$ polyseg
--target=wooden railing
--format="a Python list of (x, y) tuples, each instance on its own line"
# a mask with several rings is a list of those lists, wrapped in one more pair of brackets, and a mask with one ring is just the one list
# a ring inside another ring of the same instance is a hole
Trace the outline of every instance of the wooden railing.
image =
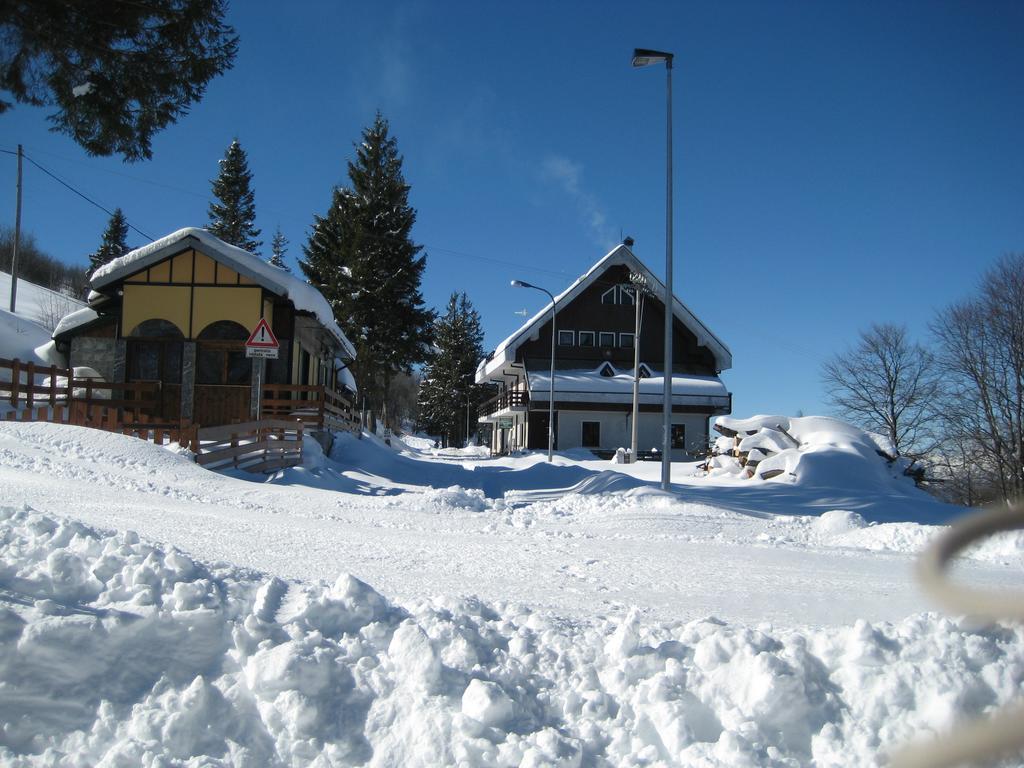
[(512, 390), (498, 395), (480, 404), (478, 411), (479, 416), (489, 416), (503, 410), (511, 408), (528, 406), (529, 402), (528, 392), (524, 390)]
[(125, 383), (109, 383), (100, 379), (74, 376), (73, 370), (54, 366), (45, 367), (16, 359), (12, 360), (0, 358), (0, 400), (5, 400), (14, 408), (23, 407), (32, 410), (41, 405), (53, 407), (58, 405), (69, 406), (73, 403), (83, 403), (90, 409), (95, 406), (130, 410), (132, 419), (137, 414), (153, 415), (159, 410), (161, 385), (160, 381), (152, 381)]
[(304, 427), (302, 420), (262, 419), (258, 421), (199, 429), (196, 462), (202, 466), (217, 470), (236, 468), (251, 472), (265, 472), (301, 464)]
[(300, 420), (308, 426), (317, 428), (355, 432), (359, 432), (359, 420), (350, 401), (341, 393), (327, 388), (322, 385), (300, 385), (264, 384), (261, 418), (284, 418)]
[(19, 413), (10, 410), (2, 420), (21, 423), (44, 422), (86, 427), (133, 436), (160, 445), (176, 443), (193, 451), (197, 450), (196, 426), (187, 422), (169, 423), (150, 418), (144, 413), (136, 413), (102, 405), (90, 405), (80, 401), (72, 401), (69, 405), (58, 404), (22, 408)]

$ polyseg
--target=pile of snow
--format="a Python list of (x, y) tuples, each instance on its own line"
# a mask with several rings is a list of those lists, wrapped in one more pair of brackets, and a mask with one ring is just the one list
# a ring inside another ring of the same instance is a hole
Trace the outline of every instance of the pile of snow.
[(713, 428), (722, 435), (715, 442), (715, 455), (709, 462), (708, 469), (712, 475), (727, 475), (829, 487), (846, 486), (851, 482), (888, 484), (892, 478), (902, 477), (909, 464), (905, 459), (894, 460), (891, 445), (883, 438), (836, 419), (825, 417), (791, 417), (761, 415), (746, 419), (718, 417)]
[[(651, 623), (634, 610), (621, 620), (568, 620), (513, 604), (436, 598), (397, 604), (352, 576), (305, 586), (219, 564), (204, 565), (176, 550), (141, 541), (133, 532), (111, 533), (23, 508), (0, 508), (0, 563), (6, 602), (0, 609), (1, 761), (7, 764), (212, 765), (644, 765), (876, 765), (906, 739), (927, 737), (966, 715), (984, 714), (1017, 698), (1024, 676), (1024, 632), (1008, 625), (982, 628), (924, 613), (896, 622), (808, 630), (737, 626), (711, 618), (682, 623)], [(820, 525), (830, 531), (858, 526), (836, 515)]]
[[(63, 366), (67, 363), (56, 350), (51, 340), (52, 329), (62, 316), (84, 306), (83, 302), (61, 293), (18, 279), (15, 313), (8, 312), (11, 283), (10, 273), (0, 271), (0, 295), (3, 307), (0, 311), (0, 358), (17, 359), (43, 366)], [(10, 374), (6, 371), (0, 371), (0, 380), (10, 381)]]
[[(34, 284), (20, 278), (17, 283), (17, 291), (15, 313), (19, 318), (33, 322), (48, 331), (52, 331), (59, 320), (66, 315), (84, 307), (85, 303), (69, 295)], [(11, 277), (9, 273), (0, 270), (0, 302), (6, 311), (10, 305)]]

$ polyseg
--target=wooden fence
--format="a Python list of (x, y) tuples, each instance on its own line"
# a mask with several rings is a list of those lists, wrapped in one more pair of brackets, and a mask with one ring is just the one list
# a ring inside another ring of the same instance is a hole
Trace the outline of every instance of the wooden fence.
[(61, 404), (21, 409), (20, 413), (10, 412), (6, 414), (4, 421), (60, 423), (114, 432), (151, 441), (158, 445), (177, 443), (193, 451), (198, 450), (197, 427), (186, 422), (176, 423), (163, 423), (148, 416), (144, 413), (133, 415), (126, 422), (124, 410), (74, 401), (69, 406)]
[(235, 467), (249, 471), (265, 471), (302, 464), (302, 436), (306, 429), (326, 429), (359, 433), (360, 422), (351, 402), (343, 394), (319, 385), (265, 385), (260, 421), (204, 428), (186, 421), (175, 423), (162, 422), (155, 414), (160, 408), (161, 382), (110, 383), (95, 378), (75, 377), (71, 369), (0, 358), (0, 403), (8, 401), (13, 410), (6, 414), (6, 421), (44, 421), (90, 427), (135, 436), (159, 444), (176, 442), (193, 451), (199, 464), (212, 469)]
[(311, 428), (326, 429), (358, 433), (360, 429), (360, 422), (351, 402), (341, 393), (327, 388), (322, 385), (298, 385), (264, 384), (261, 417), (270, 419), (281, 418), (298, 419)]
[(152, 415), (159, 407), (161, 386), (160, 381), (150, 381), (126, 383), (108, 383), (100, 379), (74, 376), (73, 370), (55, 366), (43, 367), (30, 362), (0, 358), (0, 400), (7, 400), (12, 407), (23, 406), (30, 410), (44, 404), (51, 407), (59, 405), (69, 406), (72, 402), (83, 404), (90, 409), (94, 406), (127, 410), (133, 415), (146, 414)]
[(197, 463), (210, 469), (238, 468), (251, 472), (265, 472), (301, 464), (304, 423), (299, 420), (262, 419), (258, 421), (198, 429)]

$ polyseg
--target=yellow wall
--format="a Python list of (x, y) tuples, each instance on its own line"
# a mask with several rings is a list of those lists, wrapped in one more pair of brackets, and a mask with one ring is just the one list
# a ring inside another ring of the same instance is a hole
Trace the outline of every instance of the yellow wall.
[(195, 263), (195, 282), (200, 284), (205, 283), (214, 283), (214, 278), (215, 262), (209, 257), (202, 253), (196, 252)]
[(190, 250), (175, 256), (172, 261), (171, 276), (172, 282), (178, 284), (189, 284), (192, 280), (192, 262), (194, 251)]
[(156, 286), (124, 284), (122, 334), (127, 336), (142, 322), (153, 319), (163, 319), (174, 323), (187, 339), (189, 335), (189, 316), (190, 286)]
[[(146, 320), (163, 319), (174, 323), (186, 338), (195, 338), (211, 323), (222, 320), (236, 321), (250, 331), (255, 328), (261, 316), (273, 323), (273, 303), (262, 299), (263, 291), (256, 283), (200, 252), (190, 249), (127, 278), (124, 287), (122, 333), (128, 336), (137, 325)], [(147, 285), (153, 282), (172, 282), (176, 285)], [(193, 274), (197, 285), (192, 285)]]
[(249, 288), (230, 287), (232, 288), (202, 287), (196, 286), (194, 290), (192, 326), (193, 336), (197, 337), (204, 328), (211, 323), (222, 320), (231, 320), (237, 322), (251, 332), (259, 322), (262, 296), (262, 291), (259, 287)]

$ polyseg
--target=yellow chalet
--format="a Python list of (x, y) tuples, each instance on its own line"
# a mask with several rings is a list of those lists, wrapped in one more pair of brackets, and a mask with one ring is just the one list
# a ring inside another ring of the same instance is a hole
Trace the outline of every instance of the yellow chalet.
[(205, 427), (248, 420), (256, 390), (260, 360), (247, 358), (244, 344), (261, 319), (266, 319), (280, 344), (279, 358), (265, 360), (264, 385), (320, 385), (354, 395), (355, 384), (347, 367), (355, 357), (354, 348), (334, 320), (326, 299), (315, 288), (244, 250), (226, 243), (201, 228), (185, 228), (103, 265), (92, 276), (88, 307), (62, 318), (52, 336), (71, 367), (88, 366), (109, 382), (161, 381), (160, 416), (172, 421), (187, 420)]

